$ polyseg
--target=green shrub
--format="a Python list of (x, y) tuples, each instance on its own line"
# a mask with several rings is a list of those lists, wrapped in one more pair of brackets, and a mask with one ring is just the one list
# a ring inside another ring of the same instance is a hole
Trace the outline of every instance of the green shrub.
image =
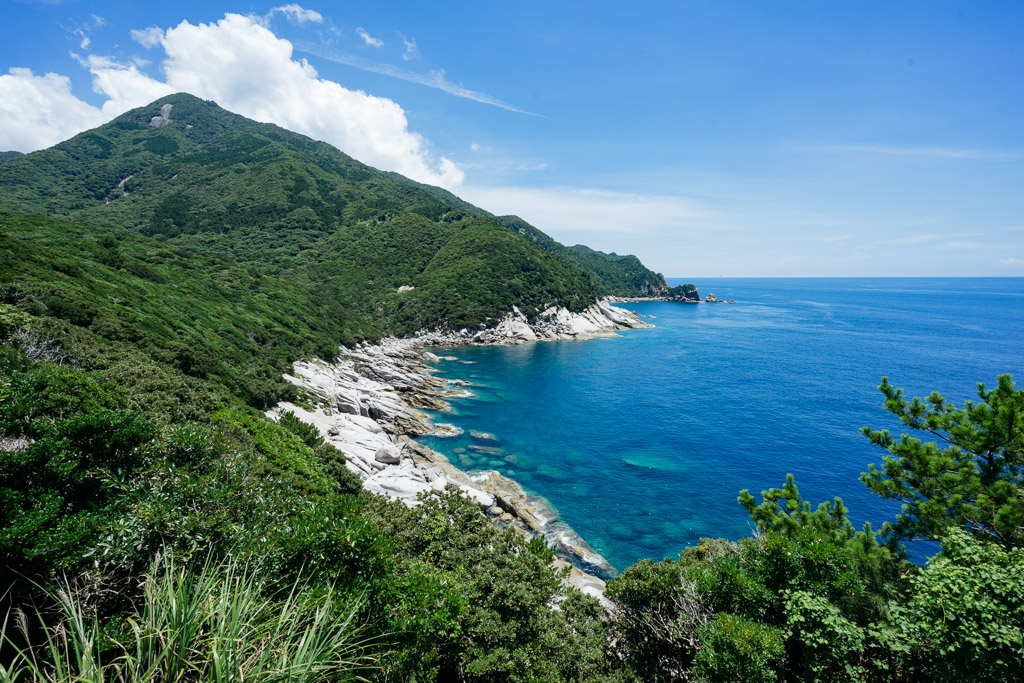
[(699, 636), (703, 644), (694, 661), (694, 672), (698, 679), (716, 682), (770, 683), (781, 680), (780, 671), (784, 661), (784, 642), (782, 632), (778, 629), (734, 615), (722, 614), (700, 629)]

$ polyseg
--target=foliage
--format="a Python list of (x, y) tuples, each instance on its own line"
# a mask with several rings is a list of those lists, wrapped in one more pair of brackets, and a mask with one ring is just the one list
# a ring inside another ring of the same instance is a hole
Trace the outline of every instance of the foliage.
[(780, 630), (760, 623), (729, 614), (720, 614), (702, 628), (699, 636), (703, 646), (695, 659), (694, 672), (699, 680), (718, 681), (743, 681), (749, 683), (769, 683), (779, 680), (778, 671), (784, 655), (783, 638)]
[[(569, 596), (549, 561), (530, 551), (521, 535), (513, 529), (499, 530), (493, 527), (475, 505), (454, 491), (425, 499), (414, 509), (376, 499), (369, 504), (368, 513), (394, 541), (400, 590), (407, 597), (392, 609), (388, 617), (395, 632), (403, 634), (402, 650), (389, 665), (395, 676), (412, 674), (419, 680), (472, 680), (491, 681), (591, 679), (607, 670), (609, 663), (600, 654), (605, 641), (601, 625), (592, 622), (601, 612), (596, 602), (572, 589)], [(554, 601), (564, 599), (565, 610), (551, 610)]]
[(563, 262), (577, 266), (590, 274), (602, 295), (631, 296), (644, 296), (660, 294), (668, 288), (663, 276), (648, 269), (634, 256), (603, 253), (580, 244), (567, 248), (517, 216), (498, 216), (494, 220), (514, 232), (530, 240)]
[(996, 544), (982, 542), (961, 530), (951, 530), (943, 540), (943, 551), (912, 579), (913, 587), (912, 597), (898, 613), (896, 621), (899, 632), (905, 634), (910, 645), (909, 667), (917, 676), (934, 680), (1016, 681), (1024, 667), (1024, 549), (1017, 547), (1005, 549)]
[(96, 375), (44, 362), (0, 376), (0, 435), (22, 438), (24, 449), (0, 451), (0, 563), (10, 571), (36, 576), (50, 567), (68, 567), (94, 546), (113, 492), (105, 480), (114, 476), (127, 476), (138, 467), (137, 449), (153, 437), (156, 428), (134, 411), (126, 410), (123, 398), (109, 384)]
[(856, 533), (840, 500), (822, 504), (814, 511), (802, 498), (791, 476), (784, 487), (763, 492), (760, 505), (744, 490), (739, 499), (758, 526), (758, 536), (735, 543), (706, 539), (674, 560), (637, 562), (609, 585), (608, 596), (616, 605), (616, 629), (622, 654), (639, 679), (660, 681), (692, 675), (713, 680), (774, 680), (793, 676), (799, 679), (838, 680), (869, 656), (861, 645), (861, 630), (888, 617), (890, 603), (904, 590), (902, 555), (878, 544), (869, 527)]
[(698, 289), (694, 284), (685, 284), (670, 288), (664, 291), (663, 296), (672, 297), (678, 297), (690, 301), (700, 301), (700, 297)]
[[(66, 582), (51, 596), (60, 609), (57, 615), (38, 612), (34, 615), (46, 633), (45, 647), (32, 649), (26, 620), (16, 627), (19, 616), (7, 613), (0, 636), (0, 642), (15, 653), (12, 662), (0, 664), (0, 676), (6, 681), (102, 682), (108, 680), (142, 683), (153, 681), (262, 681), (285, 680), (318, 681), (355, 680), (360, 672), (366, 672), (374, 663), (369, 643), (354, 620), (358, 605), (338, 605), (330, 588), (313, 590), (300, 580), (291, 585), (275, 586), (244, 566), (229, 560), (224, 566), (209, 563), (194, 569), (169, 558), (156, 562), (144, 582), (141, 603), (125, 621), (125, 637), (108, 646), (103, 634), (105, 625), (92, 615), (87, 599)], [(53, 628), (55, 615), (62, 628)]]
[(894, 522), (882, 530), (898, 538), (938, 539), (954, 528), (963, 528), (980, 538), (1008, 547), (1024, 547), (1024, 390), (1017, 389), (1009, 375), (1000, 375), (996, 389), (987, 390), (984, 384), (977, 385), (980, 402), (967, 401), (961, 409), (934, 392), (926, 399), (915, 398), (909, 403), (903, 399), (902, 389), (892, 387), (884, 377), (879, 388), (886, 398), (885, 407), (906, 425), (939, 440), (924, 442), (905, 433), (895, 440), (889, 432), (864, 428), (863, 433), (874, 443), (887, 449), (892, 455), (885, 457), (881, 470), (872, 465), (861, 481), (882, 497), (902, 501), (904, 508)]

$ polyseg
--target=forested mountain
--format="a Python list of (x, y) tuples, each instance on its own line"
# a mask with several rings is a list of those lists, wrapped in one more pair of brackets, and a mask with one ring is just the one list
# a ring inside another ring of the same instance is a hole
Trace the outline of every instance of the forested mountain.
[(658, 295), (669, 288), (663, 276), (648, 269), (633, 255), (620, 256), (614, 253), (610, 254), (591, 249), (583, 245), (565, 247), (516, 215), (496, 217), (497, 222), (532, 241), (560, 260), (580, 267), (595, 276), (602, 295), (631, 296)]
[[(327, 145), (269, 124), (257, 123), (187, 94), (169, 96), (49, 149), (11, 160), (0, 168), (0, 207), (137, 232), (195, 253), (232, 260), (271, 274), (315, 283), (355, 315), (346, 329), (350, 336), (377, 336), (385, 332), (406, 333), (422, 327), (461, 327), (491, 320), (517, 305), (529, 315), (552, 301), (578, 311), (603, 292), (627, 293), (629, 276), (608, 263), (599, 272), (535, 229), (526, 240), (517, 231), (511, 238), (489, 214), (444, 191), (370, 168)], [(417, 288), (399, 296), (398, 287)]]

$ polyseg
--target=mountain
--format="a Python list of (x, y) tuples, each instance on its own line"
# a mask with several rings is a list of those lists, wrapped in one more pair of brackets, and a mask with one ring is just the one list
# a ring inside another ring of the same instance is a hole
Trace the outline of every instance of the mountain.
[[(337, 285), (343, 295), (356, 286), (373, 291), (374, 307), (399, 305), (387, 296), (401, 286), (429, 287), (422, 277), (428, 262), (466, 229), (476, 237), (469, 241), (477, 252), (469, 260), (445, 254), (448, 288), (474, 272), (477, 279), (502, 261), (497, 273), (515, 282), (527, 277), (530, 284), (504, 296), (489, 291), (453, 291), (452, 298), (465, 301), (476, 297), (480, 306), (437, 307), (424, 302), (427, 292), (402, 298), (401, 307), (420, 312), (386, 321), (383, 330), (412, 316), (414, 325), (473, 324), (518, 305), (526, 311), (555, 300), (573, 309), (584, 307), (599, 293), (627, 293), (619, 282), (609, 285), (603, 273), (615, 267), (606, 263), (600, 274), (531, 225), (531, 240), (555, 257), (556, 263), (493, 231), (498, 224), (491, 215), (448, 192), (368, 167), (326, 144), (272, 125), (251, 121), (187, 94), (168, 96), (49, 149), (9, 160), (0, 171), (0, 207), (133, 230), (194, 252), (226, 258), (277, 273), (286, 272), (322, 280), (346, 274)], [(397, 268), (388, 252), (408, 243), (420, 245), (418, 258)], [(503, 252), (509, 248), (528, 260), (509, 271)], [(385, 255), (384, 262), (351, 263), (367, 256)], [(337, 253), (338, 246), (356, 244), (358, 253)], [(470, 246), (462, 235), (453, 247), (457, 252)], [(500, 290), (500, 283), (477, 282), (480, 287)], [(349, 303), (354, 306), (367, 299), (363, 290)], [(538, 279), (537, 269), (554, 279)], [(394, 277), (380, 278), (381, 267)]]
[(492, 218), (500, 224), (529, 239), (562, 262), (577, 266), (588, 272), (594, 279), (602, 295), (629, 296), (642, 296), (662, 294), (669, 289), (663, 275), (647, 269), (636, 256), (601, 252), (582, 245), (567, 247), (556, 241), (518, 216), (496, 216), (461, 199), (444, 189), (418, 183), (397, 174), (388, 174), (397, 180), (422, 189), (452, 209)]
[(8, 159), (17, 157), (22, 155), (22, 153), (18, 151), (2, 151), (0, 154), (0, 162)]
[(554, 303), (580, 311), (602, 294), (650, 290), (654, 276), (634, 259), (567, 248), (519, 219), (497, 218), (448, 192), (366, 166), (324, 143), (227, 112), (212, 102), (181, 94), (166, 97), (46, 150), (7, 159), (0, 166), (0, 302), (14, 312), (34, 317), (33, 327), (59, 339), (84, 368), (102, 370), (128, 388), (137, 405), (158, 405), (167, 416), (240, 400), (261, 406), (290, 392), (280, 377), (295, 359), (314, 355), (330, 357), (337, 345), (428, 328), (455, 329), (492, 323), (516, 306), (530, 317)]
[(591, 249), (583, 245), (566, 247), (517, 216), (498, 216), (495, 220), (506, 227), (527, 238), (563, 262), (577, 266), (592, 275), (602, 295), (629, 296), (653, 296), (667, 290), (668, 286), (663, 276), (646, 268), (637, 257), (631, 255), (621, 256)]

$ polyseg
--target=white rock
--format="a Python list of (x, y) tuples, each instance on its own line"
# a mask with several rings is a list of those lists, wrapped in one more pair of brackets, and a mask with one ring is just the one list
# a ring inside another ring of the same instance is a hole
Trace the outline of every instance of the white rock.
[(379, 448), (376, 452), (374, 458), (378, 462), (388, 464), (398, 464), (401, 460), (401, 456), (399, 450), (392, 445), (386, 445)]

